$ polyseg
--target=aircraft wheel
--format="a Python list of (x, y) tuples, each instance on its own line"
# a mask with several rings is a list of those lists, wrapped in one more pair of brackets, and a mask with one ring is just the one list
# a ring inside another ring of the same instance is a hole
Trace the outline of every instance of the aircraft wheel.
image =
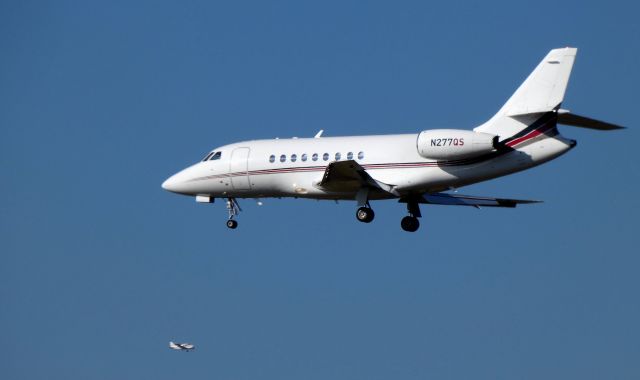
[(231, 229), (236, 229), (238, 225), (238, 222), (232, 219), (230, 219), (226, 222), (226, 226)]
[(411, 216), (405, 216), (401, 221), (401, 226), (403, 230), (410, 232), (414, 232), (418, 230), (420, 224), (418, 218)]
[(374, 212), (371, 208), (365, 207), (361, 207), (356, 211), (356, 216), (358, 220), (365, 223), (369, 223), (373, 220), (375, 215)]

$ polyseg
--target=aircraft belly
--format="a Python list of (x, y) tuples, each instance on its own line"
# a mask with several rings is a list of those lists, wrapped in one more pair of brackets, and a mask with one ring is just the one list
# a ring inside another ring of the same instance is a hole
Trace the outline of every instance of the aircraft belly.
[(322, 171), (316, 172), (292, 173), (271, 173), (251, 176), (251, 183), (254, 190), (259, 193), (272, 194), (285, 197), (322, 194), (323, 192), (313, 186), (314, 181), (319, 181), (322, 177)]

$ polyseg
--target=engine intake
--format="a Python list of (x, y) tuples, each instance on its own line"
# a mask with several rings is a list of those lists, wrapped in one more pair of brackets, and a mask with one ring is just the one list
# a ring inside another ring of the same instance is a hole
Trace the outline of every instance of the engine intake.
[(498, 144), (498, 136), (491, 134), (466, 130), (444, 129), (438, 129), (424, 131), (419, 134), (417, 140), (417, 149), (419, 154), (423, 157), (438, 160), (445, 160), (469, 158), (475, 157), (495, 151)]

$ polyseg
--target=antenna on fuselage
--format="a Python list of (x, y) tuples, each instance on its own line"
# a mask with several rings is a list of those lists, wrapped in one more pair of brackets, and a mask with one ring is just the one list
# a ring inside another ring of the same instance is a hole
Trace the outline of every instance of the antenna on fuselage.
[(324, 131), (325, 130), (320, 129), (322, 130), (318, 130), (320, 131), (318, 132), (317, 133), (314, 137), (315, 138), (320, 138), (322, 135)]

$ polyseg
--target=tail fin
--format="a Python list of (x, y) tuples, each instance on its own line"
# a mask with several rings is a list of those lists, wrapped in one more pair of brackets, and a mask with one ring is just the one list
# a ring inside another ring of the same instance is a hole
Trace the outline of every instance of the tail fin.
[(514, 135), (528, 127), (532, 120), (538, 119), (542, 114), (556, 110), (563, 101), (564, 96), (577, 51), (577, 48), (564, 48), (551, 50), (499, 111), (486, 123), (473, 130), (498, 135), (503, 139)]

